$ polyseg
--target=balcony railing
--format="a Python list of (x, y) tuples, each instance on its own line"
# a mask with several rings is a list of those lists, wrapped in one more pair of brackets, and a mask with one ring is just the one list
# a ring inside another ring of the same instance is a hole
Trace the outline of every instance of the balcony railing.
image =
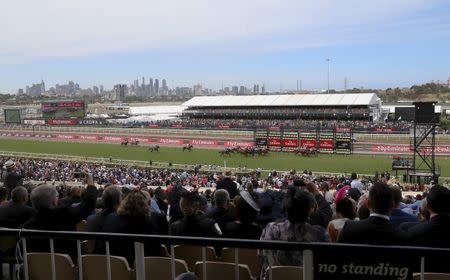
[[(24, 257), (28, 255), (27, 240), (36, 239), (48, 240), (50, 247), (52, 280), (56, 280), (56, 272), (54, 240), (77, 240), (77, 254), (78, 274), (79, 279), (83, 279), (83, 273), (81, 244), (82, 240), (100, 240), (106, 243), (107, 280), (111, 280), (111, 258), (109, 245), (110, 241), (134, 241), (135, 271), (136, 279), (159, 279), (154, 275), (146, 275), (144, 259), (144, 243), (153, 242), (157, 244), (165, 244), (170, 248), (171, 268), (171, 277), (175, 279), (175, 268), (174, 245), (193, 245), (202, 247), (202, 261), (203, 279), (207, 279), (206, 271), (206, 246), (212, 246), (216, 248), (248, 248), (257, 249), (261, 252), (269, 250), (276, 251), (302, 251), (303, 275), (298, 275), (298, 279), (341, 279), (337, 274), (327, 278), (327, 274), (334, 273), (336, 265), (327, 263), (330, 259), (334, 259), (337, 263), (341, 264), (346, 261), (358, 263), (371, 263), (379, 268), (381, 261), (385, 261), (387, 266), (393, 267), (396, 260), (409, 266), (408, 277), (400, 277), (390, 274), (385, 267), (386, 276), (396, 276), (398, 280), (411, 279), (413, 272), (420, 272), (420, 279), (424, 279), (426, 257), (441, 260), (444, 265), (450, 255), (450, 249), (445, 249), (418, 247), (381, 246), (322, 243), (310, 243), (275, 241), (207, 238), (152, 235), (142, 235), (107, 233), (69, 232), (59, 231), (44, 231), (20, 229), (8, 229), (2, 228), (0, 232), (1, 239), (7, 236), (15, 236), (19, 242)], [(238, 249), (235, 249), (235, 279), (239, 279), (239, 268)], [(24, 279), (29, 280), (28, 267), (28, 259), (23, 257)], [(266, 279), (272, 279), (272, 264), (269, 259)], [(374, 279), (361, 274), (359, 279)], [(379, 279), (395, 279), (387, 277)], [(418, 266), (412, 267), (415, 262)]]

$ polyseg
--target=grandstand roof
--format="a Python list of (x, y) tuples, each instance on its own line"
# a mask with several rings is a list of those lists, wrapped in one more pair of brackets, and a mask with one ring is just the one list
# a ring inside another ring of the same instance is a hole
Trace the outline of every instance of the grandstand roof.
[(282, 95), (259, 95), (237, 96), (230, 95), (222, 96), (200, 96), (194, 97), (183, 104), (183, 106), (192, 107), (222, 107), (245, 106), (346, 106), (369, 105), (374, 105), (379, 104), (380, 100), (375, 93), (363, 93), (359, 94), (304, 94)]

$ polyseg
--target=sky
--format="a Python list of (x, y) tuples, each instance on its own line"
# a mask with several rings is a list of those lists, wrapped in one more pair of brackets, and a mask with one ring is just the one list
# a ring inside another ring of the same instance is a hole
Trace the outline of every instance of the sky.
[(322, 90), (327, 88), (328, 66), (330, 66), (330, 88), (342, 89), (346, 78), (348, 87), (380, 88), (409, 86), (434, 80), (448, 80), (450, 74), (450, 1), (446, 0), (313, 0), (131, 0), (127, 1), (119, 0), (0, 0), (0, 93), (15, 93), (18, 88), (45, 80), (47, 87), (73, 80), (84, 88), (102, 84), (107, 89), (118, 83), (130, 83), (138, 77), (166, 79), (169, 87), (190, 86), (199, 83), (207, 87), (219, 90), (222, 86), (263, 84), (271, 91), (295, 89), (299, 79), (303, 89)]

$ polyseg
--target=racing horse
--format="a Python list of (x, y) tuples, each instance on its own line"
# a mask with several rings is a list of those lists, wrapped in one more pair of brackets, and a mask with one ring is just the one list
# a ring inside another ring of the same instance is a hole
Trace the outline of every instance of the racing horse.
[(149, 147), (149, 151), (152, 152), (159, 152), (160, 146), (156, 144), (156, 145)]
[(233, 152), (230, 148), (226, 148), (223, 150), (219, 151), (219, 154), (222, 156), (230, 156)]
[(138, 146), (140, 142), (139, 141), (138, 139), (135, 139), (131, 141), (130, 144), (130, 145), (137, 146)]
[(193, 146), (192, 144), (186, 144), (188, 145), (184, 145), (182, 149), (183, 152), (187, 150), (188, 151), (190, 152), (191, 150), (192, 152)]
[(306, 147), (302, 147), (296, 150), (295, 153), (297, 155), (306, 156), (304, 157), (318, 156), (319, 151), (314, 147), (308, 147), (304, 146)]
[(267, 155), (269, 151), (269, 149), (267, 148), (256, 148), (256, 154), (263, 156)]
[(121, 143), (121, 146), (127, 146), (129, 142), (128, 139), (129, 138), (125, 138)]

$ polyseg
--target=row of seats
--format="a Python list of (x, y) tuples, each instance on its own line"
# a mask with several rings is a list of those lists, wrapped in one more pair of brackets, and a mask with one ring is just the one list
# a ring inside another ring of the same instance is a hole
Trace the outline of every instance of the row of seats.
[[(108, 280), (107, 256), (102, 255), (82, 255), (82, 265), (83, 279), (88, 280)], [(29, 274), (29, 280), (43, 280), (52, 279), (51, 274), (51, 253), (29, 253), (27, 255)], [(171, 258), (165, 257), (144, 257), (146, 279), (172, 280), (171, 267)], [(221, 280), (227, 280), (234, 279), (236, 271), (234, 263), (206, 261), (206, 275), (208, 279)], [(55, 254), (55, 264), (56, 280), (62, 279), (69, 280), (73, 280), (77, 279), (78, 270), (69, 256), (64, 254)], [(111, 272), (111, 280), (128, 280), (134, 278), (133, 271), (125, 258), (116, 256), (110, 256)], [(272, 267), (272, 280), (303, 279), (302, 274), (303, 272), (301, 267)], [(244, 280), (257, 279), (251, 275), (248, 265), (239, 264), (239, 279)], [(175, 276), (189, 271), (187, 264), (184, 260), (175, 259)], [(204, 279), (204, 275), (203, 262), (195, 262), (193, 271), (200, 279)]]
[[(107, 257), (103, 255), (82, 255), (83, 279), (88, 280), (107, 280)], [(28, 253), (29, 280), (43, 280), (52, 279), (51, 274), (51, 255), (48, 253)], [(146, 279), (172, 280), (171, 267), (171, 259), (167, 257), (144, 257)], [(221, 280), (226, 280), (235, 279), (235, 264), (229, 263), (206, 261), (206, 273), (208, 279)], [(55, 254), (55, 262), (56, 280), (62, 279), (67, 280), (76, 280), (78, 271), (76, 267), (69, 256), (64, 254)], [(126, 259), (122, 257), (114, 256), (110, 256), (111, 270), (111, 280), (130, 280), (134, 278), (133, 273)], [(303, 269), (300, 267), (278, 266), (273, 266), (271, 272), (273, 280), (303, 280)], [(239, 279), (244, 280), (251, 280), (256, 278), (250, 275), (250, 271), (247, 265), (239, 264)], [(175, 259), (175, 277), (188, 271), (187, 263), (183, 260)], [(430, 273), (424, 273), (424, 280), (450, 280), (450, 274)], [(194, 272), (200, 279), (204, 280), (203, 269), (203, 262), (196, 262), (194, 268)], [(413, 276), (413, 280), (421, 280), (420, 274), (416, 273)]]

